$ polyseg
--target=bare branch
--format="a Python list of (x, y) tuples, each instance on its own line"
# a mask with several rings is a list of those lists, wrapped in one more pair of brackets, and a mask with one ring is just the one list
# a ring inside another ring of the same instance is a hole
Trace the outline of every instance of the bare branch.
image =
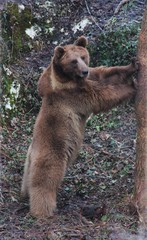
[(103, 30), (95, 20), (90, 11), (87, 1), (85, 0), (85, 2), (86, 8), (92, 20), (99, 29), (103, 32), (105, 32)]
[(129, 2), (130, 1), (132, 0), (121, 0), (114, 12), (114, 14), (118, 14), (118, 13), (123, 5)]

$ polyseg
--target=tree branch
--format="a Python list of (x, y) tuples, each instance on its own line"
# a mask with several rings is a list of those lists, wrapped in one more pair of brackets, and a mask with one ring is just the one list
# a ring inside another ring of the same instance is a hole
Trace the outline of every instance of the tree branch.
[(132, 0), (121, 0), (121, 1), (118, 5), (114, 12), (114, 14), (118, 14), (118, 13), (123, 5), (129, 2), (130, 1)]
[(95, 20), (90, 11), (87, 1), (85, 0), (85, 4), (88, 12), (92, 20), (99, 29), (103, 32), (103, 30)]

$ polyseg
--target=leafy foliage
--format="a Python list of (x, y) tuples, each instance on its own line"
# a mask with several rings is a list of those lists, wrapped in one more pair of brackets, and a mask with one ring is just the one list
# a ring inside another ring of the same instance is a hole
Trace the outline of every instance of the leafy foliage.
[(140, 30), (140, 25), (137, 23), (135, 23), (131, 25), (125, 25), (114, 30), (111, 30), (108, 32), (101, 34), (96, 41), (96, 43), (90, 45), (89, 49), (91, 57), (91, 66), (100, 65), (105, 65), (110, 66), (122, 64), (127, 64), (129, 63), (131, 58), (136, 55), (137, 43), (138, 38), (138, 34)]
[[(34, 112), (38, 111), (40, 104), (40, 100), (37, 93), (37, 82), (39, 77), (39, 73), (37, 73), (33, 70), (28, 77), (27, 82), (27, 83), (23, 80), (23, 76), (21, 76), (22, 73), (17, 74), (17, 73), (12, 71), (10, 65), (3, 64), (2, 69), (2, 99), (1, 107), (2, 119), (2, 124), (9, 123), (16, 117), (21, 113), (25, 114), (25, 113), (33, 111)], [(27, 68), (26, 71), (28, 71)]]

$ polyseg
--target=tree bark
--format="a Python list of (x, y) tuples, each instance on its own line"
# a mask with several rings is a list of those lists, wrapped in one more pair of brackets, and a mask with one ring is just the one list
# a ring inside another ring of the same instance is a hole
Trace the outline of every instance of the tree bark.
[(147, 229), (147, 7), (146, 5), (142, 24), (141, 31), (139, 36), (138, 47), (138, 52), (137, 54), (140, 65), (140, 67), (138, 75), (138, 89), (136, 99), (136, 107), (137, 129), (137, 136), (136, 157), (136, 166), (135, 187), (135, 196), (134, 194), (135, 205), (137, 209), (139, 216), (140, 221), (143, 222)]

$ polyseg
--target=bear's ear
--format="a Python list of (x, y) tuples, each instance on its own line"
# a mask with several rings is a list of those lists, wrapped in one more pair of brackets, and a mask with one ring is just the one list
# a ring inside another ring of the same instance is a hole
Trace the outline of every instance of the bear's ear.
[(81, 47), (87, 48), (85, 47), (89, 44), (88, 43), (87, 39), (83, 36), (79, 37), (75, 42), (74, 45), (79, 46), (83, 46)]
[(64, 55), (65, 51), (63, 47), (59, 46), (57, 46), (54, 50), (54, 56), (58, 59), (59, 59)]

